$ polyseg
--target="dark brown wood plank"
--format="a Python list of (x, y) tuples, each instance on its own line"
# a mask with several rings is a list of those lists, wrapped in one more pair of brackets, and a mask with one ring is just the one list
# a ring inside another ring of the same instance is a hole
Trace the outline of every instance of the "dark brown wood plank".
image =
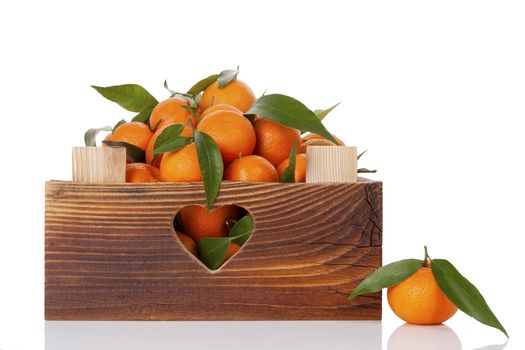
[(255, 232), (238, 254), (216, 272), (210, 272), (180, 246), (174, 235), (172, 220), (182, 206), (193, 204), (205, 205), (205, 198), (201, 183), (83, 184), (55, 181), (46, 183), (45, 247), (46, 251), (46, 320), (76, 319), (87, 320), (226, 320), (301, 319), (381, 319), (381, 293), (357, 298), (350, 303), (341, 292), (348, 293), (370, 272), (381, 265), (382, 227), (382, 183), (361, 179), (357, 184), (301, 184), (224, 182), (215, 206), (235, 204), (245, 208), (255, 219)]

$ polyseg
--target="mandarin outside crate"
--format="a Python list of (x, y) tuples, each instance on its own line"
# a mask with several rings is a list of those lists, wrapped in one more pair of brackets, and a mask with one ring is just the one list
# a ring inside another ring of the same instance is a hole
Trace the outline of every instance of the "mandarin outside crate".
[(173, 220), (178, 211), (186, 205), (205, 205), (205, 195), (202, 183), (84, 183), (52, 181), (46, 183), (45, 226), (45, 315), (47, 320), (377, 320), (381, 318), (381, 292), (359, 297), (349, 302), (345, 294), (351, 292), (366, 275), (382, 265), (382, 183), (360, 178), (357, 183), (251, 183), (224, 181), (214, 207), (231, 204), (244, 208), (254, 217), (255, 227), (251, 238), (236, 255), (216, 271), (210, 271), (182, 247), (174, 233)]

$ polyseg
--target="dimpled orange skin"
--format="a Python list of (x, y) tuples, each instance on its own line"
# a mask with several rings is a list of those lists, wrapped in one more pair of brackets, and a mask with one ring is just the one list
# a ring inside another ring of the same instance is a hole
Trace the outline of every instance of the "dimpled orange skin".
[(169, 98), (159, 103), (154, 107), (150, 116), (150, 126), (152, 129), (161, 127), (167, 124), (180, 123), (186, 124), (190, 117), (194, 126), (197, 126), (197, 121), (188, 110), (184, 109), (183, 106), (189, 106), (188, 102), (181, 99), (173, 98)]
[(406, 322), (413, 324), (426, 325), (439, 324), (446, 321), (456, 313), (457, 308), (445, 295), (439, 288), (435, 280), (430, 267), (421, 267), (416, 273), (397, 285), (389, 288), (387, 294), (389, 304), (396, 315)]
[(164, 153), (160, 165), (160, 170), (161, 180), (167, 182), (195, 182), (202, 181), (202, 176), (199, 165), (195, 143), (191, 143), (180, 150), (175, 152)]
[(295, 141), (297, 149), (299, 149), (301, 142), (301, 137), (300, 132), (296, 129), (289, 128), (281, 125), (273, 121), (261, 118), (257, 118), (254, 123), (254, 127), (257, 141), (254, 153), (263, 157), (270, 161), (274, 166), (278, 166), (282, 162), (289, 157), (290, 151)]
[[(310, 133), (302, 137), (302, 141), (303, 143), (310, 140), (318, 139), (327, 140), (326, 138), (317, 134), (313, 133)], [(337, 142), (337, 145), (344, 146), (345, 144), (343, 141), (336, 136), (332, 134), (332, 135)]]
[(111, 135), (111, 141), (118, 142), (125, 142), (133, 145), (143, 150), (147, 147), (147, 145), (153, 134), (147, 125), (141, 122), (129, 122), (121, 125), (115, 129)]
[[(294, 174), (295, 182), (305, 182), (306, 178), (306, 171), (307, 159), (306, 154), (298, 154), (296, 157), (295, 171)], [(290, 158), (286, 159), (277, 167), (277, 171), (280, 177), (282, 173), (289, 165), (289, 159)]]
[(224, 237), (228, 235), (229, 231), (226, 222), (228, 220), (236, 220), (239, 214), (239, 208), (233, 205), (226, 205), (211, 211), (209, 211), (204, 207), (197, 205), (192, 205), (182, 208), (179, 212), (180, 221), (184, 232), (196, 241), (205, 237)]
[(156, 182), (160, 182), (160, 173), (159, 169), (150, 165), (143, 163), (130, 163), (126, 165), (126, 182), (131, 183)]
[(198, 257), (198, 248), (196, 242), (189, 236), (183, 233), (177, 231), (177, 235), (180, 241), (185, 248), (193, 255), (197, 257)]
[(200, 109), (203, 111), (208, 108), (213, 104), (226, 104), (234, 106), (244, 113), (248, 111), (255, 101), (255, 95), (248, 85), (240, 80), (234, 79), (223, 88), (219, 88), (217, 81), (212, 84), (204, 91), (199, 104)]
[(240, 156), (244, 156), (252, 154), (254, 150), (256, 142), (256, 137), (254, 129), (249, 120), (236, 112), (224, 110), (220, 110), (209, 114), (206, 118), (202, 119), (196, 130), (202, 131), (214, 139), (221, 153), (223, 162), (226, 166)]
[[(155, 143), (158, 137), (168, 126), (173, 125), (173, 124), (166, 124), (158, 128), (153, 135), (150, 140), (145, 150), (145, 159), (147, 164), (151, 164), (153, 160), (154, 156), (153, 154), (154, 148)], [(190, 126), (186, 125), (180, 135), (182, 136), (191, 137), (192, 135), (192, 130)], [(159, 167), (163, 154), (161, 154), (155, 159), (154, 166)]]
[(225, 259), (224, 259), (223, 263), (227, 261), (240, 250), (240, 246), (237, 244), (233, 242), (231, 242), (226, 253)]
[(224, 174), (224, 179), (233, 181), (256, 182), (279, 182), (279, 177), (277, 171), (274, 166), (263, 157), (255, 155), (252, 155), (240, 158), (235, 160), (229, 165)]
[(213, 104), (213, 105), (209, 107), (200, 114), (201, 121), (208, 115), (216, 111), (221, 110), (227, 110), (238, 113), (238, 114), (242, 114), (242, 112), (237, 108), (231, 105), (227, 104)]

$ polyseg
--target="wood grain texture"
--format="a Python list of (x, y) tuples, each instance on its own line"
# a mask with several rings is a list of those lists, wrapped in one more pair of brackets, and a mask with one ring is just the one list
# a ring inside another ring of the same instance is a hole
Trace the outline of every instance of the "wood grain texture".
[(357, 182), (357, 151), (356, 147), (342, 146), (309, 146), (306, 150), (307, 159), (306, 178), (306, 183), (315, 183), (338, 182), (353, 183)]
[(88, 183), (126, 183), (126, 149), (123, 147), (74, 147), (72, 150), (72, 176), (73, 182)]
[(382, 247), (382, 183), (362, 180), (354, 184), (304, 184), (224, 182), (215, 206), (234, 204), (246, 208), (254, 218), (255, 228), (251, 238), (234, 257), (216, 272), (209, 272), (194, 261), (194, 257), (182, 248), (174, 237), (172, 221), (179, 209), (190, 204), (205, 205), (205, 198), (201, 183), (87, 184), (53, 181), (46, 183), (45, 245), (45, 312), (47, 320), (252, 320), (357, 319), (376, 320), (381, 318), (381, 293), (376, 293), (348, 301), (345, 295), (336, 292), (349, 293), (368, 274), (381, 265)]

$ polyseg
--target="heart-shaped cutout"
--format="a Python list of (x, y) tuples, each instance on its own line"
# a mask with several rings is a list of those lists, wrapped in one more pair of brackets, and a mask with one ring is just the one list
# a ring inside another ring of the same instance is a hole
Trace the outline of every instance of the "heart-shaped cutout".
[(173, 223), (176, 234), (177, 240), (185, 250), (195, 257), (210, 271), (215, 271), (221, 267), (234, 256), (249, 239), (253, 231), (254, 225), (253, 218), (245, 209), (235, 205), (225, 205), (211, 210), (199, 205), (189, 205), (180, 209), (176, 215)]

